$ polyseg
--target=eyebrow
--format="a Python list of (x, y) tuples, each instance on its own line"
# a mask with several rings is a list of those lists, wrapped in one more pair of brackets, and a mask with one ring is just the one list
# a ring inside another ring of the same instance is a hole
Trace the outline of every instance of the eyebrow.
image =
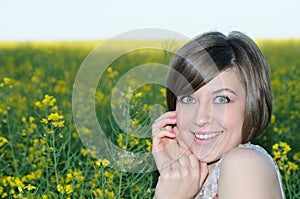
[(229, 92), (237, 96), (237, 93), (233, 90), (229, 88), (221, 88), (223, 89), (219, 89), (212, 92), (214, 94), (219, 93), (225, 91)]

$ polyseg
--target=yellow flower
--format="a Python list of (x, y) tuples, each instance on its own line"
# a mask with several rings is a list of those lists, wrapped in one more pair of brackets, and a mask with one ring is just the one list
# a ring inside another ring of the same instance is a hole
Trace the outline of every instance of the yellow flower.
[(0, 147), (1, 147), (9, 141), (4, 137), (0, 137)]
[(276, 116), (272, 114), (271, 119), (271, 124), (275, 123), (276, 117)]
[(152, 144), (151, 141), (147, 140), (146, 141), (147, 148), (145, 149), (150, 152), (152, 148)]
[(35, 106), (39, 108), (43, 107), (42, 106), (41, 102), (40, 101), (36, 101), (38, 102), (35, 102)]
[(135, 191), (138, 192), (139, 192), (143, 189), (138, 185), (135, 186)]
[(93, 194), (94, 194), (96, 198), (102, 198), (103, 196), (102, 189), (98, 188), (94, 190), (93, 189)]
[(112, 69), (112, 68), (113, 67), (108, 67), (107, 70), (110, 74), (113, 70)]
[(56, 127), (64, 127), (64, 121), (56, 121), (52, 122), (53, 126)]
[(53, 106), (51, 109), (52, 112), (57, 112), (58, 108), (57, 106)]
[(103, 166), (104, 168), (108, 166), (110, 163), (110, 161), (106, 159), (99, 159), (95, 162), (95, 166), (98, 167)]
[(33, 123), (31, 124), (30, 125), (29, 130), (28, 128), (29, 133), (33, 133), (34, 131), (37, 127), (37, 125)]
[(298, 169), (298, 165), (290, 161), (288, 161), (288, 168), (291, 170), (297, 170)]
[(106, 159), (103, 159), (102, 161), (102, 165), (104, 168), (108, 166), (110, 163), (110, 161)]
[(147, 111), (149, 109), (149, 105), (145, 104), (143, 104), (143, 110)]
[(71, 182), (73, 177), (71, 173), (68, 173), (66, 177), (66, 183), (67, 183)]
[(35, 121), (35, 118), (31, 116), (29, 118), (29, 122), (32, 123)]
[(70, 184), (66, 185), (65, 188), (66, 194), (71, 194), (73, 191), (73, 186)]
[(23, 123), (26, 123), (26, 117), (22, 117), (21, 120)]
[(165, 88), (161, 88), (160, 91), (164, 98), (166, 97), (166, 89)]
[(22, 192), (24, 187), (24, 185), (20, 178), (17, 177), (13, 180), (15, 180), (16, 187), (18, 188), (19, 192)]
[(57, 188), (58, 192), (62, 193), (63, 195), (64, 191), (63, 186), (59, 184), (58, 186), (57, 184)]
[(279, 147), (278, 143), (277, 143), (273, 145), (272, 148), (274, 150), (278, 150), (279, 148)]
[(75, 171), (74, 170), (73, 175), (78, 182), (83, 182), (84, 181), (84, 177), (82, 173), (82, 171)]
[(11, 80), (10, 78), (4, 77), (3, 80), (4, 84), (10, 84)]
[(42, 101), (43, 104), (47, 106), (54, 106), (54, 105), (56, 101), (56, 99), (52, 96), (46, 94), (44, 97), (44, 99)]
[(105, 198), (114, 198), (114, 192), (110, 191), (106, 189), (104, 190), (105, 194)]
[(63, 116), (62, 116), (57, 113), (51, 113), (48, 117), (48, 121), (57, 121), (63, 119)]
[(43, 199), (48, 199), (48, 196), (47, 195), (43, 195), (42, 198)]
[(57, 184), (57, 189), (59, 193), (64, 194), (65, 194), (65, 193), (69, 195), (70, 194), (73, 192), (73, 186), (70, 184), (66, 184), (68, 185), (64, 186), (60, 184), (58, 186)]
[(107, 171), (104, 172), (104, 177), (108, 178), (113, 176), (113, 174), (111, 172)]
[(283, 154), (285, 154), (286, 155), (290, 150), (291, 152), (291, 147), (285, 142), (279, 142), (279, 146), (283, 148)]
[(1, 197), (2, 198), (6, 198), (8, 196), (8, 192), (7, 194), (6, 192), (2, 194)]
[(293, 158), (295, 161), (299, 161), (300, 159), (300, 152), (298, 152), (294, 154)]
[(15, 193), (15, 190), (13, 189), (11, 189), (9, 193), (12, 195), (16, 194)]
[(138, 98), (142, 97), (142, 93), (141, 92), (137, 92), (139, 93), (136, 93), (135, 97)]
[(98, 160), (95, 162), (95, 166), (98, 167), (102, 166), (101, 165), (101, 160), (102, 159)]
[(33, 83), (37, 83), (41, 80), (36, 76), (32, 76), (31, 80)]
[(47, 124), (48, 122), (48, 120), (44, 118), (43, 118), (39, 121), (42, 123)]
[(24, 187), (24, 188), (30, 191), (33, 190), (37, 189), (36, 188), (36, 187), (30, 184)]
[(88, 155), (89, 153), (89, 151), (87, 149), (83, 148), (82, 147), (81, 152), (84, 157)]
[(73, 132), (72, 135), (73, 138), (78, 138), (78, 133), (77, 132)]
[(108, 67), (107, 69), (108, 75), (107, 74), (108, 78), (113, 79), (118, 75), (118, 72), (117, 71), (113, 71), (112, 67)]

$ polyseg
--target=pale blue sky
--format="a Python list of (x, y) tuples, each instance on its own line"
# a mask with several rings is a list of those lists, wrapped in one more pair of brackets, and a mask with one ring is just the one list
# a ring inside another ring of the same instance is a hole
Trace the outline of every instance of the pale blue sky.
[(238, 30), (243, 32), (254, 38), (300, 38), (300, 0), (253, 0), (249, 1), (235, 0), (187, 0), (183, 1), (173, 0), (109, 0), (105, 1), (99, 0), (53, 0), (49, 1), (41, 0), (1, 0), (0, 5), (0, 41), (7, 40), (29, 41), (45, 40), (49, 41), (56, 40), (84, 40), (107, 39), (124, 32), (141, 28), (159, 28), (172, 30), (187, 36), (188, 37), (194, 37), (203, 32), (211, 30), (218, 30), (225, 33), (232, 30)]

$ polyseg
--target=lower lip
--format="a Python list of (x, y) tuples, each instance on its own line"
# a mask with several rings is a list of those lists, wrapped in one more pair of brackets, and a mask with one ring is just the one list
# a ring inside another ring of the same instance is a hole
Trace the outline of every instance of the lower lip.
[(204, 139), (206, 140), (198, 139), (194, 134), (194, 141), (198, 144), (207, 144), (213, 142), (217, 139), (218, 139), (219, 136), (222, 135), (223, 131), (222, 133), (210, 139)]

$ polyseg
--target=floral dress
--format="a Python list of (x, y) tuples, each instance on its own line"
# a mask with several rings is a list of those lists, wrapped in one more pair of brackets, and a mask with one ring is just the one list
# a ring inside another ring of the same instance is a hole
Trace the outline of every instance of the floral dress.
[[(217, 163), (216, 165), (211, 172), (202, 189), (197, 195), (195, 198), (196, 199), (218, 199), (218, 184), (220, 173), (220, 168), (221, 162), (224, 157), (224, 155)], [(247, 144), (242, 144), (237, 147), (240, 148), (247, 148), (252, 149), (256, 151), (260, 152), (270, 158), (274, 164), (280, 184), (281, 190), (281, 194), (283, 199), (285, 198), (284, 196), (283, 187), (282, 185), (280, 173), (278, 167), (271, 157), (266, 151), (266, 150), (261, 147), (257, 145), (249, 144), (251, 143), (245, 143)]]

